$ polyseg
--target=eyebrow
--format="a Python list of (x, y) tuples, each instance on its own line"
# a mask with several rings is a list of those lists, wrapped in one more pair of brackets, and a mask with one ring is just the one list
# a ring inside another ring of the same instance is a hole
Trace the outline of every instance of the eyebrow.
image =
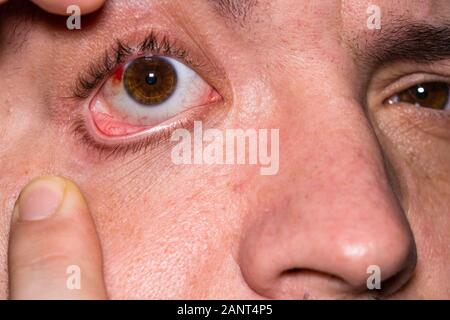
[(248, 19), (253, 9), (257, 4), (257, 0), (209, 0), (213, 5), (216, 11), (221, 17), (239, 24), (239, 25), (243, 26)]
[(409, 23), (405, 21), (397, 21), (382, 29), (376, 34), (372, 40), (368, 40), (363, 46), (362, 50), (357, 46), (356, 50), (359, 57), (365, 64), (376, 64), (378, 65), (399, 60), (407, 60), (424, 62), (430, 62), (442, 60), (450, 58), (450, 24), (435, 25), (424, 23)]

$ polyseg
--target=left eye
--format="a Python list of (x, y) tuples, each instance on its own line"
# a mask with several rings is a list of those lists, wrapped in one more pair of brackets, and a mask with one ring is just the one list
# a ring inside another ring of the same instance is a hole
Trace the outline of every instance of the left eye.
[(163, 122), (191, 108), (203, 106), (216, 101), (219, 97), (218, 93), (196, 72), (182, 63), (172, 58), (161, 56), (151, 56), (138, 58), (118, 68), (114, 75), (106, 82), (90, 107), (96, 127), (103, 133), (110, 136), (124, 136), (139, 132)]
[(429, 108), (439, 110), (444, 110), (450, 108), (450, 85), (446, 83), (442, 82), (429, 82), (427, 83), (423, 83), (409, 88), (399, 93), (388, 100), (388, 104), (403, 103), (408, 103), (414, 105), (418, 107)]

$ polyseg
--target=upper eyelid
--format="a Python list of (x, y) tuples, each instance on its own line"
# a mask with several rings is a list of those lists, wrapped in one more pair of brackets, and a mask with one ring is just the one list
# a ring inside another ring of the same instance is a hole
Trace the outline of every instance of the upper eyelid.
[(430, 62), (425, 61), (421, 63), (406, 61), (388, 64), (379, 69), (375, 72), (371, 74), (371, 86), (379, 92), (382, 88), (386, 88), (392, 86), (390, 85), (399, 81), (399, 80), (420, 74), (432, 77), (450, 78), (450, 60), (440, 60), (442, 61)]
[(378, 105), (387, 99), (400, 92), (420, 83), (427, 82), (446, 82), (450, 84), (450, 69), (447, 71), (443, 71), (443, 67), (445, 70), (449, 65), (446, 59), (442, 61), (430, 63), (414, 64), (406, 63), (397, 68), (393, 65), (382, 69), (371, 76), (372, 78), (367, 89), (367, 100)]
[(196, 61), (190, 57), (188, 50), (166, 36), (161, 36), (152, 30), (141, 42), (136, 45), (130, 45), (122, 40), (116, 40), (113, 46), (108, 50), (106, 50), (102, 58), (98, 61), (92, 63), (84, 73), (80, 73), (77, 79), (73, 93), (73, 97), (83, 99), (88, 98), (93, 90), (98, 87), (107, 76), (112, 74), (115, 69), (120, 65), (125, 63), (131, 57), (136, 57), (147, 54), (164, 55), (179, 59), (188, 65), (193, 68), (198, 68), (202, 66), (204, 62)]
[(396, 80), (396, 81), (387, 87), (383, 91), (382, 89), (381, 95), (386, 97), (383, 99), (386, 99), (407, 89), (411, 87), (422, 83), (435, 82), (446, 82), (450, 87), (450, 76), (446, 77), (446, 76), (435, 75), (431, 74), (416, 74), (418, 75), (411, 74), (413, 75), (406, 76)]

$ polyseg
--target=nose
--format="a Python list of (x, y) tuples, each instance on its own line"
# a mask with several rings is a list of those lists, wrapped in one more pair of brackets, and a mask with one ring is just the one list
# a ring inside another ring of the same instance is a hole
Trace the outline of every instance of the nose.
[(280, 171), (275, 177), (261, 177), (250, 189), (255, 191), (249, 198), (249, 212), (244, 224), (245, 228), (240, 247), (239, 261), (243, 276), (250, 287), (261, 295), (271, 298), (302, 299), (306, 297), (329, 298), (342, 298), (394, 292), (409, 279), (415, 266), (415, 244), (408, 222), (391, 185), (380, 150), (364, 116), (357, 106), (348, 106), (356, 111), (346, 113), (345, 118), (335, 114), (330, 119), (317, 113), (309, 119), (310, 125), (295, 124), (298, 131), (289, 129), (289, 136), (281, 136), (282, 147)]

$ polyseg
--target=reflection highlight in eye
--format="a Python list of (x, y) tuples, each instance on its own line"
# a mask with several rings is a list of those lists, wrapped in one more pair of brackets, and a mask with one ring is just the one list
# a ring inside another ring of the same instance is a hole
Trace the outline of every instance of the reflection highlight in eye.
[(403, 91), (388, 99), (387, 102), (389, 104), (406, 103), (411, 104), (418, 107), (428, 108), (438, 110), (445, 110), (450, 108), (450, 85), (444, 82), (428, 82), (426, 83), (418, 84)]
[(192, 108), (204, 106), (219, 100), (220, 96), (197, 72), (173, 58), (161, 56), (138, 57), (123, 66), (118, 67), (113, 76), (105, 82), (99, 93), (95, 96), (89, 107), (92, 119), (97, 128), (103, 135), (111, 137), (120, 137), (132, 135), (146, 130), (164, 122), (177, 115)]

